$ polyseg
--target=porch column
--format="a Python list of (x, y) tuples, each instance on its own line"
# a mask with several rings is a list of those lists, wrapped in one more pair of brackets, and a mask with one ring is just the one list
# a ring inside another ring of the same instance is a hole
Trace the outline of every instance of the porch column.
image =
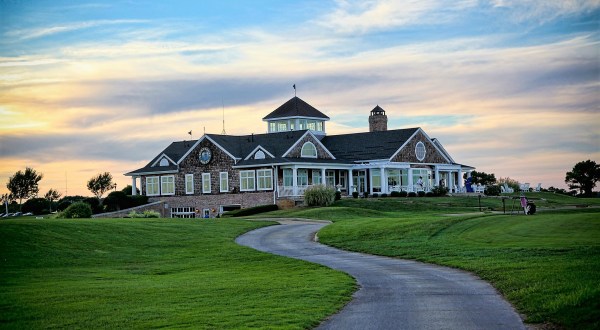
[(381, 167), (380, 172), (381, 170), (381, 193), (388, 193), (388, 184), (387, 177), (385, 173), (385, 167)]
[(438, 166), (435, 166), (435, 175), (434, 186), (439, 186), (439, 183), (441, 179), (440, 176), (440, 174)]
[(414, 191), (413, 182), (413, 170), (414, 169), (410, 168), (408, 170), (408, 188), (407, 188), (409, 192)]
[(293, 180), (292, 184), (293, 188), (293, 196), (297, 196), (297, 191), (298, 191), (297, 187), (298, 183), (297, 176), (297, 167), (295, 166), (293, 166), (292, 171)]
[(353, 173), (352, 169), (349, 169), (348, 172), (348, 195), (351, 196), (354, 191), (353, 180)]
[(459, 169), (458, 172), (458, 181), (457, 185), (460, 193), (461, 192), (463, 191), (463, 182), (462, 175), (463, 177), (462, 170), (463, 169)]
[(456, 192), (452, 190), (455, 188), (454, 187), (454, 173), (453, 171), (449, 171), (449, 178), (448, 183), (450, 193), (451, 192)]
[(279, 197), (279, 193), (278, 176), (278, 166), (274, 166), (273, 169), (274, 172), (273, 177), (274, 181), (273, 185), (274, 189), (274, 196)]
[(321, 170), (321, 184), (325, 186), (326, 184), (326, 180), (325, 173), (326, 175), (326, 170), (327, 169), (323, 168)]
[(137, 190), (136, 185), (137, 178), (136, 176), (132, 176), (132, 196), (133, 196), (137, 195), (136, 190)]

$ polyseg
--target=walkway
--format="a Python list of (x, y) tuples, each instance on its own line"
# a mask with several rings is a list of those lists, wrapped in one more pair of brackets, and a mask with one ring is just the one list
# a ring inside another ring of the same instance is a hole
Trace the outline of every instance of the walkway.
[(323, 245), (313, 241), (314, 234), (327, 224), (322, 223), (282, 221), (283, 225), (266, 227), (249, 232), (237, 238), (236, 243), (262, 251), (312, 262), (345, 272), (356, 278), (360, 288), (354, 295), (353, 300), (340, 312), (332, 316), (320, 325), (317, 329), (525, 329), (520, 318), (513, 309), (496, 291), (490, 284), (465, 272), (449, 268), (412, 261), (348, 252)]

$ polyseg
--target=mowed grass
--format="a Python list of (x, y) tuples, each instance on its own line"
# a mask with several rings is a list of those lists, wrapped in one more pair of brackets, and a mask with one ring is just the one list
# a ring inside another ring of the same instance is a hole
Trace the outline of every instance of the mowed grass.
[(240, 328), (302, 329), (313, 327), (348, 301), (355, 288), (354, 281), (347, 275), (315, 264), (266, 254), (235, 244), (234, 238), (247, 231), (268, 224), (235, 220), (162, 219), (117, 219), (45, 220), (0, 220), (0, 328), (158, 328), (162, 327), (211, 329)]
[[(320, 242), (344, 249), (394, 257), (412, 259), (464, 269), (472, 272), (491, 283), (525, 316), (528, 323), (549, 323), (572, 329), (600, 329), (600, 208), (560, 210), (566, 205), (597, 204), (598, 200), (584, 200), (558, 195), (552, 200), (553, 194), (541, 194), (537, 204), (542, 204), (542, 212), (532, 216), (477, 213), (457, 216), (447, 215), (473, 212), (474, 197), (432, 198), (393, 198), (349, 200), (342, 200), (327, 208), (311, 208), (289, 211), (277, 211), (272, 214), (334, 220), (333, 224), (322, 229), (319, 233)], [(502, 207), (501, 200), (486, 198), (481, 202), (489, 208)]]

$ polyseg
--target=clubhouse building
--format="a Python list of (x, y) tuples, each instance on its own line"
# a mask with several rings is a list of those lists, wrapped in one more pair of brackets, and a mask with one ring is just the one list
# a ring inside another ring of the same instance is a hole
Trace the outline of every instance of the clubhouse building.
[(346, 196), (356, 191), (360, 194), (388, 194), (394, 191), (429, 191), (432, 187), (442, 184), (453, 192), (464, 192), (462, 174), (470, 172), (475, 168), (456, 163), (438, 140), (430, 137), (420, 128), (412, 128), (388, 130), (386, 112), (378, 106), (371, 110), (369, 117), (369, 132), (337, 135), (326, 135), (326, 124), (330, 118), (298, 97), (293, 97), (262, 119), (267, 123), (268, 133), (238, 136), (214, 134), (206, 134), (197, 140), (174, 142), (158, 154), (144, 167), (124, 174), (132, 177), (133, 192), (137, 188), (152, 201), (163, 201), (170, 212), (171, 217), (214, 217), (225, 211), (267, 204), (292, 203), (302, 200), (304, 191), (312, 185), (323, 185), (334, 186)]

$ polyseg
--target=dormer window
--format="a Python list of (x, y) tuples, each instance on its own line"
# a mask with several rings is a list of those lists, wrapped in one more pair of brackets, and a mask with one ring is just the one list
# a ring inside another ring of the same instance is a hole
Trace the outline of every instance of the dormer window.
[(168, 160), (166, 158), (162, 158), (159, 164), (159, 166), (168, 166), (169, 164)]
[(307, 142), (302, 146), (301, 153), (301, 157), (306, 158), (317, 158), (317, 150), (315, 146), (312, 142)]
[(254, 156), (254, 159), (258, 160), (259, 159), (265, 159), (265, 153), (261, 150), (260, 150), (256, 152)]

